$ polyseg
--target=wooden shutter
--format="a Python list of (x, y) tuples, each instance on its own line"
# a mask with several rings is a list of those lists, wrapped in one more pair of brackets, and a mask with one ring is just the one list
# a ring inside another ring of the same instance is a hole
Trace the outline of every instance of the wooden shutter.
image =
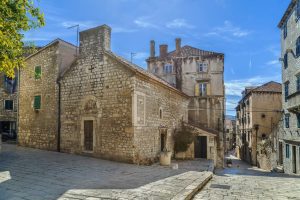
[(41, 66), (36, 66), (35, 69), (35, 79), (40, 79), (41, 77)]
[(195, 96), (199, 96), (199, 83), (196, 83), (195, 86)]
[(38, 110), (39, 109), (41, 108), (41, 96), (35, 96), (34, 99), (34, 109)]
[(206, 93), (208, 96), (211, 95), (211, 86), (208, 82), (207, 85), (207, 89), (206, 87), (207, 92)]

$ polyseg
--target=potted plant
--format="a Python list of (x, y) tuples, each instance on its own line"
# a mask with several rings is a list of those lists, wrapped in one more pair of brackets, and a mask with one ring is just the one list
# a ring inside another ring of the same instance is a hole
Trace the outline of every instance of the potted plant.
[(167, 166), (169, 166), (171, 163), (171, 158), (172, 152), (167, 150), (165, 147), (164, 149), (160, 154), (160, 165)]
[(230, 167), (228, 168), (232, 167), (232, 160), (231, 159), (227, 159), (226, 161), (227, 167)]

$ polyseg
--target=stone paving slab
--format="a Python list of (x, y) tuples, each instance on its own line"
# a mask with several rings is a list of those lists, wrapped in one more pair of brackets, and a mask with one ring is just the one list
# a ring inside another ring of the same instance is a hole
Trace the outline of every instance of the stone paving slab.
[[(3, 143), (0, 155), (0, 200), (20, 199), (25, 200), (31, 200), (35, 199), (42, 200), (54, 200), (62, 196), (66, 191), (80, 189), (88, 189), (94, 191), (98, 189), (118, 189), (116, 190), (124, 189), (126, 190), (135, 189), (157, 181), (191, 171), (199, 172), (209, 170), (212, 165), (212, 161), (205, 160), (183, 161), (177, 161), (179, 168), (175, 170), (169, 167), (164, 167), (157, 164), (150, 166), (141, 166), (110, 161), (94, 158), (56, 152), (52, 152), (35, 149), (19, 147), (15, 145), (7, 144)], [(186, 180), (177, 180), (176, 185)], [(172, 190), (167, 184), (164, 189)]]
[(278, 173), (271, 172), (260, 169), (249, 165), (235, 158), (231, 157), (233, 160), (233, 167), (220, 170), (218, 169), (212, 179), (199, 193), (195, 195), (194, 200), (209, 200), (213, 199), (220, 200), (254, 200), (258, 199), (265, 200), (285, 200), (287, 199), (300, 200), (300, 176), (294, 175), (289, 175)]
[(59, 198), (59, 200), (67, 200), (80, 199), (84, 200), (93, 199), (97, 200), (102, 199), (152, 199), (170, 200), (171, 199), (176, 200), (180, 200), (191, 199), (193, 195), (207, 183), (212, 177), (212, 172), (198, 172), (192, 171), (181, 174), (177, 175), (161, 180), (154, 182), (148, 184), (135, 189), (121, 190), (100, 190), (102, 189), (92, 190), (88, 189), (84, 190), (78, 189), (68, 191)]

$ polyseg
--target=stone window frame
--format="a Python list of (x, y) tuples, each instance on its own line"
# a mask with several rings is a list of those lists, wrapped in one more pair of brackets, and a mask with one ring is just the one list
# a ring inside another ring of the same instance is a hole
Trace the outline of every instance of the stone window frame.
[(285, 151), (286, 155), (286, 158), (290, 158), (290, 145), (288, 144), (286, 144), (286, 153)]
[(198, 60), (197, 65), (197, 72), (202, 73), (207, 73), (208, 71), (208, 63), (204, 62), (199, 62)]
[(286, 39), (288, 33), (287, 26), (287, 21), (283, 26), (282, 30), (283, 28), (283, 38)]
[(287, 51), (284, 55), (283, 63), (284, 65), (284, 69), (287, 69), (288, 67), (288, 53)]
[[(3, 103), (4, 103), (4, 107), (3, 105), (5, 111), (13, 111), (15, 106), (14, 105), (14, 100), (9, 99), (5, 99)], [(11, 101), (12, 103), (12, 109), (7, 109), (6, 106), (6, 101)]]
[(290, 126), (290, 115), (291, 114), (287, 113), (285, 115), (285, 128), (289, 128)]
[(289, 95), (289, 83), (291, 82), (288, 81), (284, 83), (284, 93), (285, 101), (286, 103), (288, 99), (287, 99)]
[(165, 74), (172, 74), (173, 72), (173, 65), (169, 63), (167, 63), (163, 65), (163, 70)]
[[(138, 91), (134, 91), (133, 97), (132, 112), (133, 125), (144, 126), (146, 125), (146, 95), (143, 93)], [(144, 97), (144, 117), (143, 115), (144, 119), (144, 123), (139, 123), (137, 117), (138, 112), (137, 105), (138, 101), (137, 103), (138, 98), (137, 100), (138, 95)]]

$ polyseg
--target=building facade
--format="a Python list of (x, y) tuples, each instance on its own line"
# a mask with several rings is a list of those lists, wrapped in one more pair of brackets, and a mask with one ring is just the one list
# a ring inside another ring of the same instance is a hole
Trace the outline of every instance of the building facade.
[(72, 63), (75, 58), (76, 51), (76, 47), (62, 40), (57, 39), (47, 45), (35, 53), (27, 57), (25, 61), (26, 67), (20, 69), (19, 105), (19, 110), (18, 141), (18, 145), (56, 151), (58, 146), (59, 111), (58, 113), (59, 102), (58, 97), (59, 85), (57, 81), (63, 71)]
[(297, 0), (292, 0), (282, 18), (278, 26), (281, 30), (281, 50), (282, 72), (283, 94), (282, 101), (282, 105), (284, 112), (282, 127), (278, 135), (279, 139), (278, 148), (279, 148), (278, 155), (279, 160), (277, 164), (283, 165), (284, 172), (290, 174), (295, 173), (300, 175), (300, 57), (300, 31), (299, 27), (300, 11), (300, 2)]
[(76, 47), (60, 40), (51, 43), (26, 59), (27, 67), (21, 72), (20, 99), (20, 122), (19, 129), (20, 133), (19, 144), (25, 146), (91, 156), (138, 164), (149, 164), (156, 161), (161, 151), (173, 151), (173, 135), (176, 129), (180, 128), (183, 122), (187, 120), (187, 114), (188, 96), (161, 79), (118, 56), (112, 53), (110, 46), (111, 40), (111, 29), (107, 24), (80, 32), (80, 40), (79, 53), (75, 58)]
[(226, 115), (225, 122), (225, 131), (226, 141), (225, 152), (228, 152), (234, 149), (236, 144), (236, 120), (231, 117), (227, 117)]
[(17, 97), (18, 93), (17, 89), (18, 85), (18, 74), (17, 72), (14, 79), (9, 78), (5, 74), (1, 73), (0, 74), (0, 80), (1, 78), (0, 85), (0, 134), (2, 134), (3, 140), (10, 139), (15, 140), (17, 137), (17, 121), (18, 99)]
[(236, 108), (237, 113), (236, 114), (237, 119), (236, 123), (237, 137), (237, 148), (236, 146), (237, 155), (242, 159), (253, 165), (256, 165), (260, 167), (265, 169), (271, 167), (266, 167), (267, 163), (261, 154), (263, 151), (259, 151), (259, 147), (268, 139), (273, 139), (272, 131), (280, 121), (282, 115), (281, 108), (282, 108), (281, 101), (282, 97), (281, 92), (282, 88), (280, 83), (273, 82), (269, 82), (259, 87), (250, 87), (246, 88), (242, 93), (243, 97)]
[(192, 158), (215, 158), (216, 164), (219, 168), (223, 166), (224, 152), (224, 98), (225, 94), (224, 87), (224, 54), (208, 51), (201, 50), (187, 45), (185, 46), (181, 46), (181, 39), (178, 37), (175, 41), (176, 50), (168, 52), (168, 45), (163, 44), (159, 46), (159, 55), (155, 56), (155, 42), (150, 40), (150, 57), (146, 60), (148, 65), (148, 72), (149, 72), (161, 78), (189, 96), (188, 115), (188, 124), (195, 126), (209, 134), (200, 134), (195, 137), (195, 141), (191, 146), (191, 153), (184, 156)]

